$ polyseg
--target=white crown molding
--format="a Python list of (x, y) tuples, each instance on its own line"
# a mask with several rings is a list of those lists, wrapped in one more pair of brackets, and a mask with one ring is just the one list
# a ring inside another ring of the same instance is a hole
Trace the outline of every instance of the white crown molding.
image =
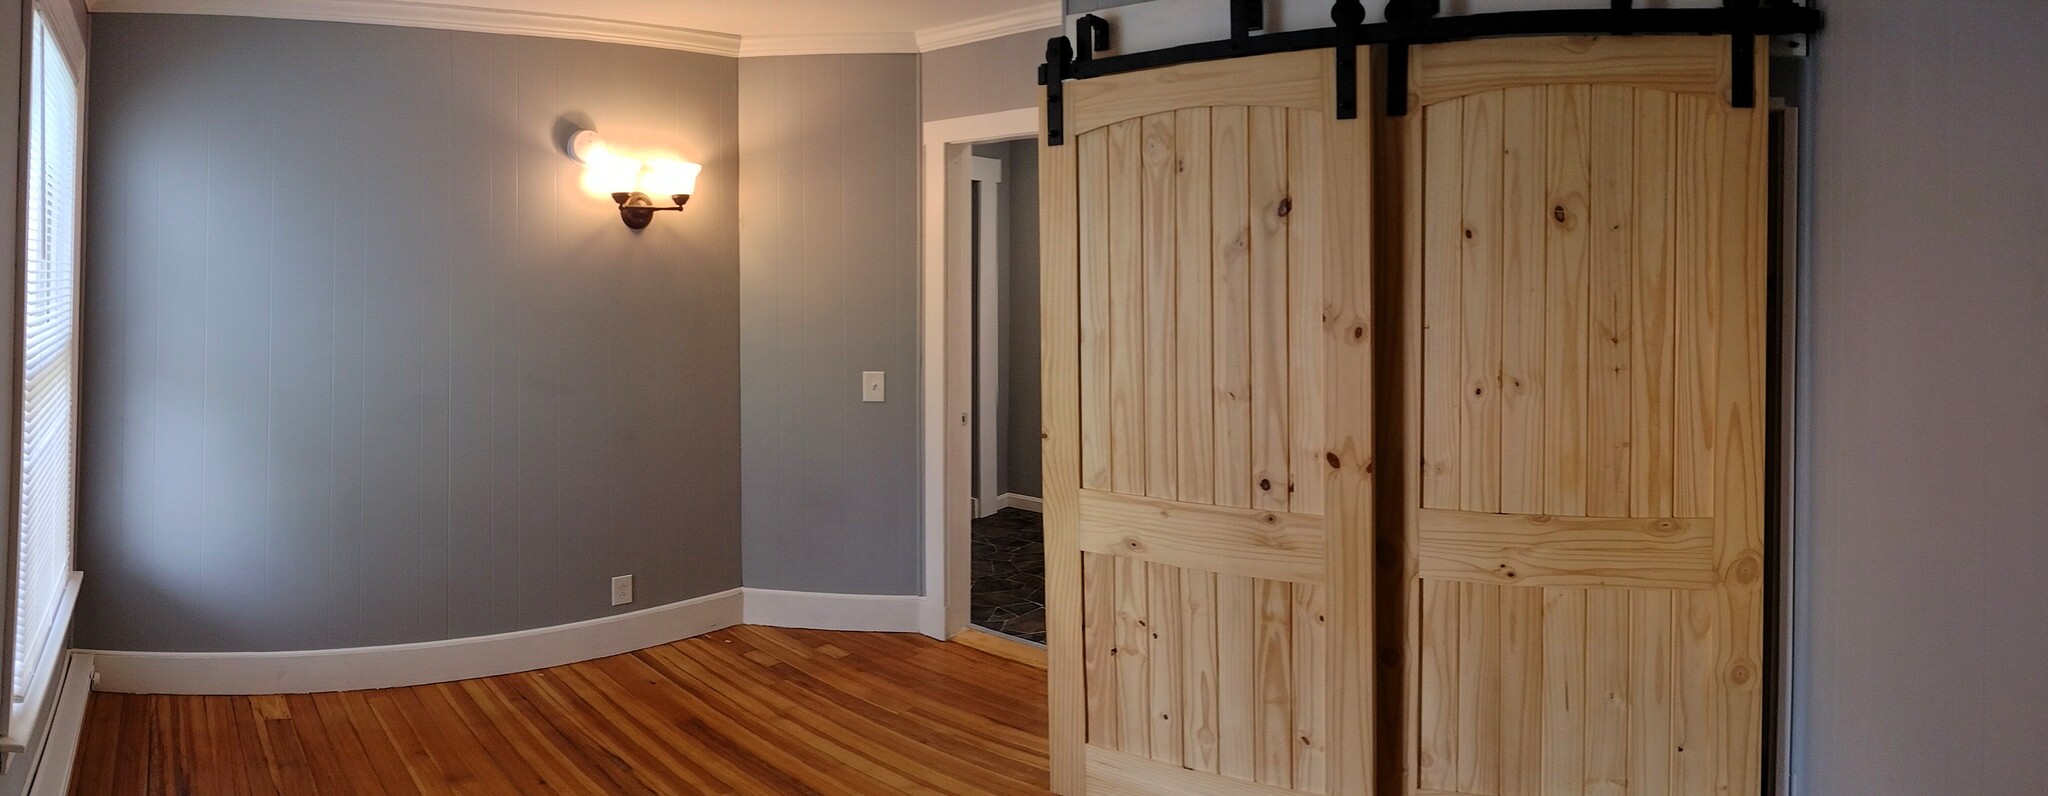
[(917, 36), (910, 33), (850, 33), (846, 34), (785, 34), (744, 36), (741, 41), (739, 55), (745, 57), (791, 56), (798, 55), (919, 53)]
[(192, 0), (87, 0), (89, 10), (95, 13), (145, 13), (238, 16), (372, 24), (573, 39), (651, 47), (733, 57), (741, 53), (741, 38), (736, 35), (599, 18), (391, 0)]
[(839, 54), (921, 53), (1019, 33), (1061, 26), (1061, 3), (1043, 2), (1028, 8), (910, 32), (800, 34), (747, 36), (602, 18), (400, 0), (86, 0), (93, 13), (139, 13), (238, 16), (354, 23), (563, 38), (651, 47), (733, 57)]
[(1055, 1), (992, 16), (919, 30), (916, 34), (918, 52), (927, 52), (1015, 34), (1064, 26), (1062, 3)]

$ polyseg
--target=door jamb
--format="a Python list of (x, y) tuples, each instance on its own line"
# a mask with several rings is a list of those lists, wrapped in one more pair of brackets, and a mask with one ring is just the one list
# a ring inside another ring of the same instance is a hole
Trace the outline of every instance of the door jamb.
[(970, 453), (968, 417), (971, 343), (968, 280), (960, 277), (968, 265), (968, 220), (969, 148), (971, 144), (1036, 136), (1040, 128), (1039, 109), (1031, 107), (924, 123), (921, 157), (921, 262), (919, 304), (920, 334), (919, 379), (923, 553), (925, 578), (919, 613), (919, 632), (944, 641), (966, 628), (968, 616), (969, 562), (968, 469)]
[(1006, 166), (1003, 160), (971, 155), (972, 180), (980, 211), (974, 222), (977, 231), (975, 310), (974, 365), (976, 383), (974, 428), (976, 465), (981, 478), (974, 486), (975, 504), (974, 519), (987, 516), (999, 509), (1000, 485), (997, 478), (999, 445), (997, 434), (999, 375), (1001, 366), (1000, 341), (1002, 315), (998, 280), (1002, 271), (1000, 195)]

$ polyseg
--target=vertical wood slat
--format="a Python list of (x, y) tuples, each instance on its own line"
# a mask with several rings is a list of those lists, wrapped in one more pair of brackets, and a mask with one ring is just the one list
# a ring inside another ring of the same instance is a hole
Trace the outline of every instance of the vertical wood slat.
[(1501, 425), (1499, 512), (1542, 515), (1545, 511), (1545, 454), (1544, 450), (1546, 321), (1545, 232), (1554, 219), (1546, 188), (1546, 95), (1544, 87), (1518, 87), (1504, 91), (1502, 114), (1502, 255), (1501, 274), (1502, 344), (1499, 392)]
[(1212, 203), (1213, 335), (1215, 443), (1214, 492), (1217, 505), (1247, 508), (1252, 507), (1251, 437), (1251, 388), (1249, 150), (1248, 110), (1243, 107), (1221, 107), (1212, 110)]
[(1677, 241), (1674, 265), (1675, 326), (1674, 339), (1674, 515), (1684, 517), (1708, 516), (1713, 509), (1716, 412), (1718, 323), (1714, 305), (1719, 299), (1717, 263), (1721, 255), (1718, 175), (1704, 154), (1724, 147), (1724, 134), (1712, 98), (1680, 98), (1677, 110), (1674, 229)]
[(1219, 643), (1217, 615), (1217, 574), (1188, 570), (1181, 573), (1182, 604), (1182, 701), (1181, 705), (1183, 744), (1182, 764), (1191, 770), (1209, 773), (1219, 772)]
[(1629, 600), (1631, 653), (1630, 687), (1632, 719), (1628, 735), (1626, 783), (1631, 796), (1683, 796), (1672, 788), (1672, 740), (1675, 612), (1673, 592), (1664, 590), (1633, 590), (1626, 593)]
[(1462, 219), (1463, 99), (1433, 105), (1423, 111), (1423, 247), (1422, 280), (1423, 286), (1421, 483), (1423, 508), (1462, 508), (1461, 484), (1459, 407), (1464, 406), (1455, 364), (1460, 362), (1461, 339), (1462, 277), (1458, 255), (1462, 245), (1462, 231), (1456, 220)]
[(1503, 660), (1501, 601), (1503, 588), (1481, 583), (1457, 583), (1458, 597), (1456, 642), (1457, 646), (1457, 729), (1456, 780), (1458, 793), (1479, 796), (1495, 796), (1499, 788), (1503, 712), (1502, 697)]
[(1258, 590), (1253, 579), (1245, 576), (1218, 574), (1216, 578), (1216, 606), (1218, 642), (1218, 769), (1221, 774), (1245, 781), (1254, 780), (1256, 751), (1255, 730), (1258, 713), (1258, 695), (1255, 690), (1259, 607)]
[(1381, 684), (1386, 693), (1402, 693), (1397, 716), (1391, 706), (1380, 718), (1386, 728), (1399, 729), (1391, 753), (1376, 756), (1383, 769), (1374, 780), (1376, 793), (1408, 793), (1418, 785), (1422, 763), (1420, 640), (1423, 626), (1422, 586), (1415, 554), (1419, 540), (1418, 507), (1426, 505), (1422, 483), (1433, 463), (1424, 457), (1425, 335), (1427, 225), (1427, 109), (1382, 124), (1387, 140), (1378, 163), (1389, 170), (1399, 169), (1399, 201), (1383, 202), (1377, 225), (1382, 232), (1380, 253), (1399, 258), (1400, 268), (1381, 268), (1384, 303), (1379, 307), (1389, 321), (1381, 327), (1399, 329), (1398, 337), (1382, 350), (1381, 361), (1389, 361), (1399, 380), (1379, 394), (1397, 400), (1377, 429), (1389, 436), (1374, 453), (1405, 466), (1389, 468), (1397, 481), (1388, 492), (1399, 497), (1379, 518), (1399, 546), (1399, 555), (1382, 557), (1380, 576), (1395, 579), (1377, 594), (1399, 604), (1386, 606), (1379, 617), (1391, 624), (1397, 615), (1400, 624), (1384, 631), (1403, 660), (1397, 671), (1382, 670)]
[(1329, 683), (1328, 630), (1324, 587), (1296, 584), (1292, 586), (1291, 652), (1293, 667), (1290, 677), (1293, 698), (1291, 710), (1292, 785), (1295, 789), (1313, 793), (1324, 792), (1327, 784)]
[(1142, 151), (1141, 223), (1143, 316), (1143, 408), (1144, 495), (1172, 500), (1177, 497), (1178, 392), (1176, 335), (1178, 211), (1176, 205), (1176, 114), (1160, 112), (1141, 119)]
[(1142, 223), (1143, 162), (1142, 121), (1133, 119), (1108, 128), (1108, 283), (1110, 287), (1110, 403), (1109, 434), (1111, 449), (1112, 489), (1123, 494), (1146, 494), (1146, 478), (1145, 311)]
[(1504, 588), (1500, 595), (1502, 618), (1502, 656), (1500, 762), (1499, 793), (1503, 796), (1536, 796), (1543, 792), (1543, 693), (1545, 673), (1543, 640), (1544, 592), (1537, 588)]
[(1545, 373), (1545, 476), (1546, 480), (1545, 513), (1557, 516), (1587, 516), (1587, 436), (1588, 324), (1587, 289), (1591, 248), (1591, 186), (1590, 89), (1583, 86), (1555, 86), (1547, 88), (1547, 180), (1553, 219), (1546, 234)]
[(1285, 109), (1255, 106), (1248, 111), (1249, 199), (1251, 218), (1249, 255), (1250, 311), (1251, 497), (1254, 508), (1287, 510), (1290, 473), (1288, 410), (1288, 238), (1287, 133)]
[(1253, 668), (1253, 690), (1256, 696), (1254, 732), (1254, 781), (1291, 788), (1293, 769), (1293, 734), (1292, 651), (1293, 585), (1286, 581), (1255, 580), (1257, 606)]
[[(1724, 420), (1718, 438), (1724, 442), (1715, 452), (1716, 554), (1721, 573), (1717, 672), (1723, 693), (1721, 785), (1737, 796), (1752, 796), (1761, 792), (1763, 623), (1765, 437), (1764, 433), (1767, 302), (1767, 111), (1716, 106), (1715, 113), (1726, 131), (1724, 147), (1706, 153), (1720, 176), (1721, 260), (1715, 416)], [(1761, 91), (1769, 71), (1766, 57), (1759, 50), (1754, 73)]]
[(1214, 361), (1211, 326), (1214, 309), (1212, 305), (1211, 156), (1211, 111), (1207, 107), (1179, 110), (1176, 119), (1174, 191), (1176, 197), (1177, 367), (1177, 495), (1183, 502), (1210, 503), (1215, 500)]
[(1118, 673), (1115, 653), (1118, 623), (1115, 596), (1117, 592), (1116, 563), (1112, 557), (1082, 552), (1082, 578), (1081, 599), (1083, 650), (1082, 669), (1085, 695), (1087, 735), (1088, 742), (1110, 748), (1120, 748), (1118, 728), (1119, 704), (1117, 697)]
[(1294, 110), (1287, 111), (1287, 247), (1289, 343), (1289, 449), (1291, 453), (1289, 509), (1293, 513), (1319, 516), (1324, 514), (1326, 456), (1324, 391), (1326, 303), (1324, 298), (1325, 238), (1333, 233), (1326, 221), (1325, 172), (1335, 165), (1328, 162), (1322, 113)]
[(1182, 667), (1181, 656), (1184, 646), (1181, 623), (1183, 609), (1182, 572), (1178, 567), (1156, 563), (1146, 563), (1146, 572), (1149, 638), (1147, 711), (1150, 755), (1154, 760), (1178, 765), (1183, 761), (1184, 747), (1182, 735)]
[[(1088, 479), (1083, 473), (1099, 465), (1106, 482), (1106, 461), (1083, 467), (1083, 383), (1097, 372), (1082, 361), (1083, 340), (1089, 340), (1098, 364), (1106, 367), (1106, 349), (1094, 347), (1103, 341), (1091, 338), (1087, 329), (1106, 330), (1106, 296), (1098, 296), (1105, 281), (1094, 281), (1089, 301), (1092, 326), (1082, 319), (1082, 248), (1093, 248), (1096, 238), (1080, 234), (1078, 219), (1106, 206), (1106, 190), (1091, 179), (1085, 192), (1079, 182), (1076, 159), (1092, 151), (1098, 167), (1089, 173), (1106, 176), (1106, 141), (1100, 131), (1080, 137), (1079, 147), (1040, 146), (1041, 278), (1041, 366), (1044, 481), (1043, 485), (1048, 645), (1048, 743), (1051, 787), (1070, 794), (1086, 787), (1085, 750), (1089, 736), (1084, 628), (1084, 575), (1077, 545), (1079, 486)], [(1106, 265), (1106, 235), (1100, 255), (1094, 263)], [(1094, 315), (1100, 301), (1103, 318)], [(1106, 400), (1095, 408), (1106, 410)]]
[(1150, 665), (1152, 647), (1149, 610), (1149, 574), (1146, 562), (1126, 557), (1115, 557), (1116, 606), (1117, 622), (1115, 659), (1117, 674), (1116, 696), (1118, 717), (1116, 721), (1118, 736), (1116, 748), (1124, 752), (1146, 757), (1151, 756)]
[(1718, 629), (1713, 616), (1718, 607), (1718, 595), (1701, 592), (1680, 592), (1675, 597), (1674, 614), (1677, 623), (1674, 656), (1677, 681), (1672, 716), (1671, 761), (1674, 790), (1681, 794), (1713, 792), (1719, 775), (1718, 751), (1721, 690), (1715, 673), (1716, 657), (1714, 648)]
[(1327, 705), (1322, 755), (1328, 766), (1322, 786), (1330, 794), (1373, 793), (1373, 753), (1385, 742), (1399, 743), (1400, 733), (1376, 734), (1376, 679), (1388, 670), (1377, 653), (1376, 547), (1380, 542), (1374, 500), (1374, 425), (1380, 416), (1375, 389), (1376, 352), (1383, 343), (1373, 331), (1376, 267), (1373, 124), (1359, 120), (1332, 122), (1324, 138), (1326, 176), (1322, 195), (1326, 197), (1323, 283), (1324, 381), (1321, 414), (1325, 422), (1322, 461), (1310, 461), (1309, 470), (1326, 483), (1323, 502), (1329, 544), (1328, 590), (1324, 602), (1327, 667), (1316, 685)]
[(1626, 590), (1597, 588), (1586, 590), (1584, 645), (1586, 714), (1584, 735), (1585, 793), (1589, 796), (1622, 796), (1628, 792), (1628, 759), (1632, 694), (1630, 678), (1632, 645), (1629, 597)]
[(1585, 732), (1589, 708), (1586, 691), (1587, 589), (1549, 586), (1544, 591), (1543, 630), (1543, 793), (1579, 794), (1585, 791)]
[(1587, 511), (1589, 516), (1628, 517), (1630, 506), (1631, 361), (1633, 342), (1633, 240), (1639, 224), (1634, 210), (1634, 88), (1595, 85), (1591, 91), (1592, 192), (1591, 197), (1592, 256), (1588, 282), (1588, 317), (1589, 321), (1587, 409), (1588, 468)]
[[(1112, 454), (1110, 426), (1112, 365), (1110, 280), (1108, 131), (1094, 130), (1077, 137), (1079, 171), (1068, 180), (1078, 180), (1080, 209), (1069, 223), (1078, 223), (1079, 231), (1079, 308), (1078, 387), (1081, 402), (1078, 408), (1081, 487), (1105, 491), (1112, 489)], [(1048, 326), (1049, 334), (1061, 331)]]
[(1502, 139), (1502, 92), (1495, 91), (1464, 97), (1462, 126), (1461, 237), (1458, 252), (1460, 275), (1460, 343), (1458, 347), (1459, 435), (1458, 461), (1460, 469), (1458, 509), (1491, 513), (1499, 511), (1501, 422), (1498, 386), (1501, 369)]
[(1634, 192), (1633, 279), (1633, 342), (1631, 358), (1630, 517), (1672, 517), (1673, 495), (1674, 290), (1675, 229), (1672, 225), (1674, 155), (1672, 141), (1676, 97), (1660, 92), (1636, 92)]
[(1459, 696), (1457, 630), (1460, 598), (1459, 583), (1426, 579), (1421, 581), (1421, 617), (1418, 653), (1419, 687), (1417, 695), (1419, 713), (1417, 787), (1425, 790), (1454, 791), (1457, 787), (1458, 718)]

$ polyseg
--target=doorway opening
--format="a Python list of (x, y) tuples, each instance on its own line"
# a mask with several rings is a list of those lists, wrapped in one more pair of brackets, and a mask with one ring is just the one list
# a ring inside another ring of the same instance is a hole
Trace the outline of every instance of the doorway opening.
[(970, 622), (979, 628), (1038, 644), (1045, 642), (1044, 546), (1040, 482), (1041, 437), (1039, 391), (1037, 141), (1026, 139), (975, 144), (970, 151), (970, 268), (972, 360), (970, 488)]

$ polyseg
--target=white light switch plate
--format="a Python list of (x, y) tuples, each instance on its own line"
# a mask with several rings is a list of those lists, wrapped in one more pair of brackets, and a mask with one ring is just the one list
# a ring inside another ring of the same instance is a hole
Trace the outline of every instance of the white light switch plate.
[(868, 371), (863, 373), (862, 392), (862, 402), (883, 402), (885, 398), (885, 373), (880, 371)]
[(628, 604), (634, 601), (634, 584), (632, 575), (615, 576), (611, 581), (611, 605), (616, 606)]

